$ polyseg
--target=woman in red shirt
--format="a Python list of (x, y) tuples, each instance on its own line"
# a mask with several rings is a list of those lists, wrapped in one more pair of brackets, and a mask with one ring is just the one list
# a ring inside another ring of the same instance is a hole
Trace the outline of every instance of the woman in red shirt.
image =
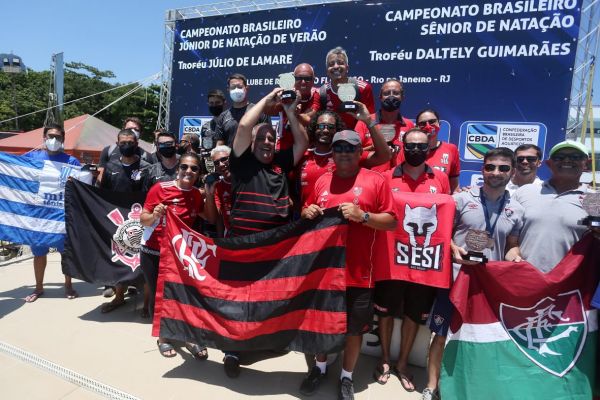
[[(165, 213), (167, 208), (171, 209), (187, 226), (193, 226), (196, 218), (200, 217), (214, 224), (216, 212), (213, 193), (213, 187), (207, 187), (206, 203), (200, 190), (194, 186), (200, 175), (201, 167), (201, 159), (197, 154), (189, 152), (183, 155), (179, 161), (177, 177), (174, 181), (159, 182), (152, 186), (148, 193), (140, 219), (141, 224), (145, 226), (144, 241), (141, 250), (141, 267), (147, 282), (143, 307), (147, 309), (150, 302), (154, 313), (154, 300), (156, 293), (161, 244), (166, 220)], [(161, 355), (172, 358), (176, 353), (172, 345), (163, 338), (159, 337), (157, 343)], [(208, 355), (206, 348), (193, 343), (186, 343), (185, 347), (190, 351), (195, 358), (206, 359)]]

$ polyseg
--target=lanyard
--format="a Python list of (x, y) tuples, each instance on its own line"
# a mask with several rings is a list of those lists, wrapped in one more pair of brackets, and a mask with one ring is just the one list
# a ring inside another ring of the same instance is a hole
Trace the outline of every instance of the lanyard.
[(495, 228), (505, 204), (506, 200), (506, 191), (503, 195), (498, 209), (497, 216), (492, 225), (491, 221), (491, 217), (489, 214), (484, 193), (481, 189), (480, 195), (480, 199), (484, 212), (485, 219), (486, 225), (486, 230), (490, 236), (490, 238), (494, 234)]

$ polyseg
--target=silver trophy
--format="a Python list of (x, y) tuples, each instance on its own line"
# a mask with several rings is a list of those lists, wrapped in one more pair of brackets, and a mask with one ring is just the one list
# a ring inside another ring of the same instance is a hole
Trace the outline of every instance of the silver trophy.
[(486, 263), (488, 260), (483, 252), (485, 249), (493, 247), (493, 241), (490, 237), (487, 231), (483, 230), (468, 229), (465, 240), (467, 250), (467, 254), (463, 257), (463, 261), (470, 264), (482, 263)]
[(581, 225), (585, 225), (591, 228), (596, 228), (600, 227), (600, 193), (587, 193), (583, 196), (582, 205), (583, 209), (588, 213), (588, 217), (585, 218), (578, 223)]
[(295, 100), (296, 96), (295, 85), (295, 79), (294, 74), (290, 72), (291, 73), (284, 73), (279, 75), (278, 80), (279, 86), (284, 90), (281, 94), (281, 98), (282, 102), (287, 103), (291, 103)]
[(387, 143), (391, 143), (394, 139), (396, 134), (395, 124), (379, 124), (379, 130), (382, 135)]
[(356, 90), (354, 85), (349, 83), (339, 84), (337, 94), (342, 103), (340, 107), (340, 112), (357, 112), (357, 105), (353, 102), (356, 97)]

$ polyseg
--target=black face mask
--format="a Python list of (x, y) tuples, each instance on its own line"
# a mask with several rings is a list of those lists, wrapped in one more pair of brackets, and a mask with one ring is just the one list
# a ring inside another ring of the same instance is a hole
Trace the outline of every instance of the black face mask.
[(177, 148), (177, 154), (182, 155), (186, 153), (187, 151), (187, 146), (181, 146)]
[(399, 109), (401, 104), (401, 99), (397, 97), (393, 96), (387, 96), (382, 102), (382, 108), (386, 111), (394, 111)]
[(213, 116), (217, 116), (221, 114), (222, 113), (224, 108), (223, 105), (219, 105), (215, 106), (210, 106), (208, 107), (209, 111)]
[(404, 150), (404, 156), (405, 160), (409, 165), (414, 166), (418, 166), (422, 164), (426, 160), (428, 152), (426, 151), (417, 150), (409, 151)]
[(134, 155), (136, 151), (137, 147), (135, 144), (132, 144), (128, 143), (123, 145), (119, 145), (120, 154), (126, 157), (130, 157)]
[(174, 156), (176, 152), (176, 150), (175, 146), (162, 146), (160, 144), (158, 150), (161, 155), (166, 158), (170, 158)]

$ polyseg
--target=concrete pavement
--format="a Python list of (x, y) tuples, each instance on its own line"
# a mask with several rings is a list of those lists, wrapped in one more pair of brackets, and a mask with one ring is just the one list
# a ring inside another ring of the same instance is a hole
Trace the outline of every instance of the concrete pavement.
[[(221, 352), (210, 348), (208, 361), (197, 361), (182, 347), (176, 357), (168, 359), (160, 356), (154, 339), (150, 334), (151, 322), (138, 316), (143, 301), (140, 295), (127, 299), (127, 305), (108, 314), (100, 314), (100, 305), (105, 302), (98, 287), (84, 282), (75, 281), (74, 286), (81, 297), (68, 301), (64, 296), (63, 278), (60, 268), (60, 255), (49, 254), (45, 280), (45, 294), (34, 303), (28, 304), (23, 300), (34, 288), (33, 265), (29, 259), (0, 267), (0, 399), (56, 400), (61, 399), (93, 399), (111, 397), (108, 391), (116, 389), (112, 397), (150, 399), (186, 399), (190, 396), (219, 399), (238, 399), (253, 396), (270, 399), (287, 399), (302, 398), (297, 389), (306, 372), (305, 356), (294, 352), (281, 356), (263, 353), (249, 356), (243, 368), (241, 376), (234, 380), (228, 379), (223, 372)], [(408, 393), (403, 390), (398, 379), (392, 376), (386, 386), (373, 382), (372, 373), (377, 363), (377, 358), (362, 355), (354, 379), (357, 399), (420, 399), (419, 392)], [(338, 359), (329, 369), (327, 379), (313, 399), (337, 399), (337, 383), (341, 367)], [(414, 382), (419, 390), (423, 388), (426, 377), (424, 368), (413, 367), (411, 371), (415, 376)], [(27, 353), (27, 360), (18, 359), (11, 349), (18, 349)], [(52, 364), (41, 369), (44, 359)]]

